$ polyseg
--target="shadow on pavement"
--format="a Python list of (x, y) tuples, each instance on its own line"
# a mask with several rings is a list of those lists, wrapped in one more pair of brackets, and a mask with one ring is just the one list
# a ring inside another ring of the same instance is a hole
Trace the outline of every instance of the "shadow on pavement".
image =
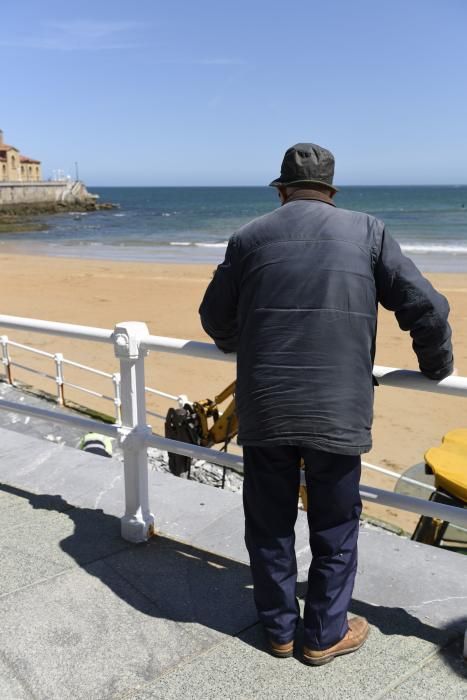
[[(132, 544), (121, 539), (119, 518), (94, 509), (74, 507), (57, 495), (39, 495), (1, 483), (0, 490), (28, 500), (33, 509), (53, 511), (65, 514), (74, 524), (74, 533), (59, 542), (62, 550), (89, 574), (97, 578), (130, 606), (148, 615), (180, 622), (196, 623), (209, 629), (228, 634), (237, 634), (258, 622), (253, 600), (250, 571), (246, 565), (162, 536), (156, 536), (146, 543)], [(40, 557), (40, 532), (36, 551)]]
[[(0, 490), (28, 500), (32, 508), (60, 512), (67, 516), (74, 523), (74, 533), (60, 542), (61, 549), (91, 575), (99, 579), (130, 606), (148, 615), (174, 621), (195, 623), (216, 631), (231, 635), (237, 635), (256, 625), (257, 618), (253, 600), (250, 570), (246, 565), (162, 536), (157, 536), (146, 543), (135, 545), (124, 541), (120, 535), (120, 519), (97, 510), (72, 506), (58, 495), (39, 495), (0, 483)], [(452, 628), (440, 630), (421, 621), (401, 608), (372, 605), (353, 599), (350, 613), (364, 616), (385, 635), (412, 636), (445, 648), (439, 653), (441, 657), (457, 674), (463, 674), (464, 666), (459, 660), (459, 636)], [(245, 642), (264, 651), (262, 634), (246, 634)], [(305, 597), (306, 583), (298, 585), (298, 596)]]

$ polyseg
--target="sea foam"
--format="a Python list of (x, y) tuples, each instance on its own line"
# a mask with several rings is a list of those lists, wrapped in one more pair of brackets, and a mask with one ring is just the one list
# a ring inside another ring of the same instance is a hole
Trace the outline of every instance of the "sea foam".
[(452, 244), (406, 244), (402, 243), (401, 248), (404, 252), (423, 253), (436, 253), (459, 254), (467, 254), (467, 246)]

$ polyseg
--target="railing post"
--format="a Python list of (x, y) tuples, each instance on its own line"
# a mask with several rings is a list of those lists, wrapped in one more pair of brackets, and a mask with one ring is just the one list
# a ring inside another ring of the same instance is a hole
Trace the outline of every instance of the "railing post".
[(121, 414), (121, 379), (119, 373), (115, 373), (112, 375), (112, 379), (114, 387), (114, 396), (115, 414), (116, 424), (121, 425), (122, 421)]
[(4, 335), (0, 337), (0, 341), (2, 348), (2, 362), (5, 368), (5, 371), (8, 383), (13, 386), (12, 374), (11, 369), (11, 364), (8, 349), (8, 336)]
[(64, 392), (64, 388), (63, 365), (63, 353), (55, 353), (54, 356), (55, 365), (56, 373), (57, 395), (57, 400), (60, 405), (65, 405)]
[(141, 341), (150, 334), (146, 324), (138, 322), (121, 322), (115, 327), (113, 339), (116, 357), (120, 359), (121, 407), (122, 425), (120, 431), (124, 460), (125, 506), (125, 514), (121, 520), (121, 532), (123, 538), (132, 542), (142, 542), (154, 535), (154, 515), (150, 512), (148, 490), (148, 470), (146, 437), (150, 429), (146, 424), (144, 361), (147, 351), (141, 347)]

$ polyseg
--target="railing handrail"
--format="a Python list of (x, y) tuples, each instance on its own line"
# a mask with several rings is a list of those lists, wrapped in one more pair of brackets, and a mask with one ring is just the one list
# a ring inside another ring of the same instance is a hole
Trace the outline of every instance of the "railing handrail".
[(9, 339), (8, 342), (9, 345), (19, 349), (22, 349), (29, 352), (52, 359), (54, 358), (54, 354), (34, 348), (30, 346), (25, 345)]
[(95, 420), (63, 412), (53, 411), (23, 402), (22, 403), (9, 401), (0, 396), (0, 409), (12, 411), (29, 415), (59, 423), (66, 423), (74, 425), (81, 428), (86, 432), (98, 432), (113, 437), (118, 437), (118, 432), (119, 426), (111, 423), (99, 422)]
[[(440, 381), (430, 380), (417, 370), (404, 370), (397, 368), (374, 365), (373, 374), (381, 385), (441, 394), (467, 397), (467, 377), (450, 376)], [(7, 327), (100, 342), (113, 343), (114, 330), (81, 325), (46, 321), (35, 319), (4, 315), (0, 315), (0, 327)], [(168, 353), (172, 353), (201, 358), (236, 363), (236, 353), (223, 353), (212, 343), (160, 336), (148, 335), (141, 342), (141, 347), (146, 350), (152, 349)]]
[(362, 460), (361, 464), (363, 468), (367, 468), (371, 470), (382, 474), (405, 482), (406, 483), (428, 490), (432, 492), (435, 490), (435, 486), (406, 476), (404, 474), (400, 474), (391, 470), (377, 466)]
[(96, 327), (67, 323), (47, 321), (46, 320), (36, 319), (6, 315), (0, 315), (0, 327), (15, 328), (19, 330), (28, 330), (34, 332), (40, 332), (60, 336), (71, 337), (77, 339), (111, 343), (113, 342), (113, 330)]
[(399, 388), (417, 390), (432, 393), (467, 397), (467, 377), (451, 375), (440, 381), (430, 379), (424, 375), (420, 371), (412, 370), (405, 370), (391, 367), (379, 366), (375, 365), (373, 369), (373, 374), (381, 385)]

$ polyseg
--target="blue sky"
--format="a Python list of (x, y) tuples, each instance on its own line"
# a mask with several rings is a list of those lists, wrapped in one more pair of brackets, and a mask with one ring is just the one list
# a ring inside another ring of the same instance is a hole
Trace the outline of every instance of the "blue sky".
[(77, 3), (49, 0), (22, 0), (2, 5), (0, 53), (3, 80), (0, 119), (6, 142), (43, 161), (45, 177), (58, 167), (72, 174), (77, 160), (81, 177), (90, 185), (262, 185), (278, 175), (284, 149), (299, 141), (311, 141), (330, 148), (336, 156), (335, 184), (467, 184), (467, 3), (463, 0), (335, 0), (331, 3), (308, 0), (281, 1), (143, 0), (81, 0)]

